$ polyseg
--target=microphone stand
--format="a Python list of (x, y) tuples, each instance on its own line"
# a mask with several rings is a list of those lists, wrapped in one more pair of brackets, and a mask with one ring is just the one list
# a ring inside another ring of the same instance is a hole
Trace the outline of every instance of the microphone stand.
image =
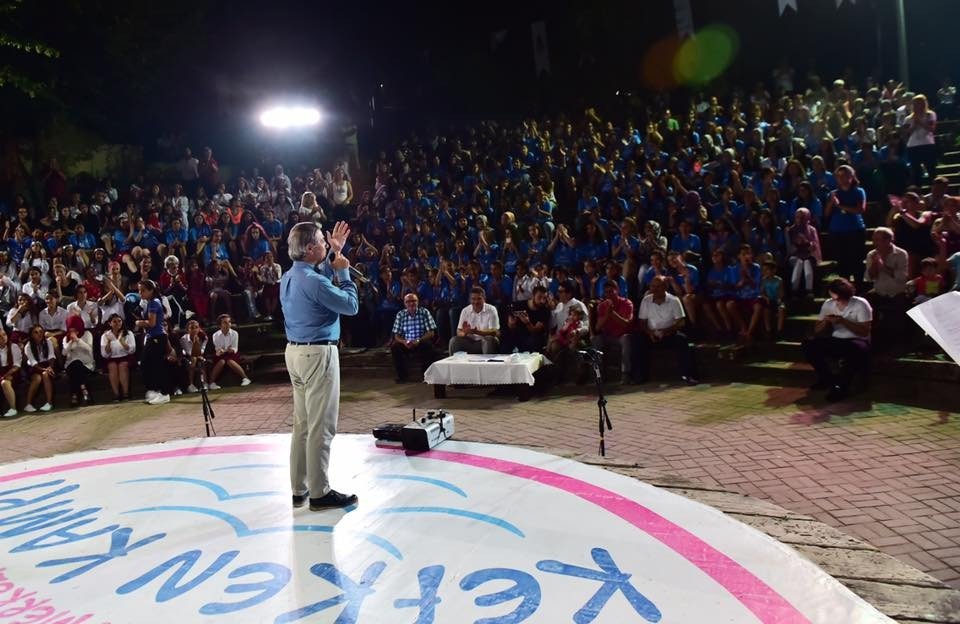
[(579, 353), (589, 359), (593, 370), (597, 391), (598, 420), (599, 444), (599, 454), (605, 458), (605, 430), (612, 430), (612, 423), (607, 410), (607, 401), (603, 392), (602, 370), (603, 352), (590, 347), (590, 349), (579, 351)]
[[(202, 357), (197, 357), (197, 363), (199, 382), (199, 392), (201, 400), (203, 418), (206, 432), (206, 437), (217, 436), (213, 421), (215, 415), (207, 390), (207, 382), (206, 367), (208, 363), (206, 359)], [(184, 358), (184, 362), (188, 367), (190, 363), (190, 358)]]

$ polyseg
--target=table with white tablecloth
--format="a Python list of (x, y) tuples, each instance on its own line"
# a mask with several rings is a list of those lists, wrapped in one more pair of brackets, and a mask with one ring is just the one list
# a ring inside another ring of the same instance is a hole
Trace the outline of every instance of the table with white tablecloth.
[(507, 385), (517, 385), (531, 387), (535, 384), (534, 372), (551, 363), (546, 357), (538, 353), (490, 354), (486, 355), (456, 354), (435, 362), (424, 372), (424, 382), (434, 386), (435, 395), (439, 398), (444, 397), (446, 385), (494, 386)]

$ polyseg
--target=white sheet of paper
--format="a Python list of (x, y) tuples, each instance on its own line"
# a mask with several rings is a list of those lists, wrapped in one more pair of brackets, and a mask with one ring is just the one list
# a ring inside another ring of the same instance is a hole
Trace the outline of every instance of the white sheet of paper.
[(960, 292), (951, 291), (928, 301), (909, 310), (908, 315), (929, 335), (933, 338), (956, 363), (960, 364)]

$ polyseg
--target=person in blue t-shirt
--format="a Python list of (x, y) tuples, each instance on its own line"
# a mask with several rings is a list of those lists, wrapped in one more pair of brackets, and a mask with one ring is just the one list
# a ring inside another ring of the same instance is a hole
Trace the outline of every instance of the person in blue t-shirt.
[(699, 236), (692, 233), (693, 225), (690, 221), (685, 220), (680, 222), (679, 227), (679, 232), (672, 239), (670, 246), (670, 251), (674, 251), (683, 254), (690, 252), (694, 253), (698, 255), (702, 254), (702, 244)]
[(502, 250), (502, 261), (504, 265), (504, 269), (507, 274), (512, 276), (517, 274), (517, 266), (523, 256), (517, 244), (514, 232), (508, 229), (505, 234), (504, 243)]
[(243, 238), (243, 247), (245, 255), (250, 257), (257, 263), (271, 248), (265, 232), (260, 225), (256, 223), (251, 223), (245, 231)]
[(664, 253), (658, 249), (651, 252), (649, 259), (649, 265), (639, 277), (639, 284), (641, 293), (645, 292), (654, 278), (660, 276), (666, 276), (668, 272)]
[(712, 206), (710, 210), (710, 217), (714, 222), (723, 217), (729, 218), (738, 228), (747, 215), (745, 208), (733, 199), (733, 192), (731, 188), (727, 186), (723, 186), (720, 190), (720, 201)]
[(502, 262), (496, 261), (490, 265), (490, 276), (484, 285), (486, 294), (486, 301), (499, 309), (505, 309), (512, 301), (514, 284), (512, 279), (504, 273), (504, 268)]
[(77, 223), (74, 228), (74, 232), (68, 236), (69, 243), (73, 245), (76, 250), (91, 251), (98, 247), (98, 242), (95, 236), (91, 233), (86, 232), (85, 227), (82, 223)]
[(853, 168), (848, 165), (842, 165), (834, 172), (838, 188), (829, 195), (825, 206), (824, 213), (830, 235), (830, 246), (834, 251), (839, 276), (848, 280), (852, 274), (857, 285), (862, 284), (866, 252), (866, 228), (863, 215), (866, 210), (866, 194), (860, 185)]
[(700, 279), (699, 270), (693, 265), (686, 262), (683, 254), (677, 251), (670, 251), (667, 255), (667, 262), (669, 269), (667, 276), (667, 283), (670, 292), (681, 299), (691, 327), (695, 327), (699, 316), (697, 291), (698, 292)]
[(731, 285), (728, 279), (729, 268), (726, 256), (722, 249), (716, 249), (711, 252), (711, 265), (706, 274), (702, 290), (703, 294), (702, 307), (704, 314), (709, 322), (717, 332), (732, 334), (734, 330), (726, 306), (731, 297)]
[(196, 253), (198, 249), (201, 249), (208, 242), (212, 235), (212, 230), (211, 226), (207, 224), (202, 214), (197, 214), (194, 218), (194, 225), (189, 228), (188, 235), (188, 242), (192, 253)]
[(222, 239), (222, 230), (213, 230), (210, 240), (203, 246), (202, 253), (202, 266), (207, 267), (213, 259), (228, 261), (230, 257), (228, 248)]
[(778, 263), (783, 259), (785, 251), (785, 237), (782, 228), (777, 225), (770, 211), (765, 209), (760, 212), (757, 219), (757, 226), (751, 231), (750, 242), (756, 255), (771, 254)]
[(732, 290), (734, 298), (726, 303), (727, 311), (732, 323), (738, 328), (741, 339), (747, 344), (751, 343), (763, 314), (763, 307), (760, 299), (762, 276), (761, 268), (754, 260), (753, 250), (749, 244), (741, 245), (737, 263), (728, 268), (727, 280)]
[(139, 292), (141, 299), (148, 302), (141, 320), (136, 321), (136, 328), (145, 330), (144, 345), (141, 360), (144, 387), (146, 387), (146, 401), (153, 406), (169, 402), (169, 365), (167, 361), (169, 346), (166, 332), (165, 311), (156, 283), (149, 279), (139, 281)]
[(791, 225), (794, 223), (796, 212), (801, 207), (806, 208), (811, 212), (811, 222), (818, 227), (822, 224), (823, 214), (823, 204), (814, 192), (813, 186), (810, 182), (805, 180), (799, 183), (796, 197), (792, 200), (787, 213), (787, 225)]
[(552, 263), (554, 267), (565, 267), (569, 269), (578, 264), (577, 245), (576, 240), (570, 236), (566, 225), (562, 224), (558, 224), (551, 242), (547, 249), (547, 253), (552, 255)]
[(586, 223), (584, 240), (577, 246), (578, 256), (578, 261), (582, 261), (588, 259), (599, 261), (606, 260), (609, 256), (609, 247), (600, 229), (593, 221)]
[(610, 261), (606, 263), (605, 271), (605, 275), (599, 278), (596, 283), (594, 295), (595, 299), (602, 299), (604, 296), (604, 292), (607, 282), (613, 282), (617, 284), (619, 293), (621, 297), (628, 297), (628, 286), (626, 281), (621, 274), (622, 272), (621, 265), (616, 262)]
[(599, 201), (597, 197), (593, 195), (592, 191), (589, 186), (585, 186), (579, 199), (577, 205), (577, 213), (581, 215), (586, 212), (596, 213), (599, 207)]
[(375, 312), (376, 322), (377, 339), (381, 344), (389, 334), (397, 312), (402, 308), (401, 285), (399, 280), (395, 278), (392, 269), (388, 266), (381, 266), (380, 273), (380, 282), (377, 286), (379, 291), (379, 303)]
[(187, 258), (187, 245), (189, 238), (189, 232), (183, 227), (181, 219), (178, 217), (173, 219), (170, 225), (165, 231), (163, 236), (164, 240), (163, 244), (158, 245), (157, 250), (159, 256), (164, 257), (168, 255), (175, 255), (182, 259)]
[(520, 249), (522, 258), (530, 264), (536, 264), (542, 261), (544, 257), (549, 243), (548, 240), (542, 237), (540, 225), (533, 223), (527, 227), (529, 239), (521, 242)]

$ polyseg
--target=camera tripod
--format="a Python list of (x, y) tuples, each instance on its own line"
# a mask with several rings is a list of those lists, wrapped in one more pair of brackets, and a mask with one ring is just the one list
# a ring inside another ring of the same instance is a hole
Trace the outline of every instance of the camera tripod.
[(607, 401), (603, 392), (603, 352), (593, 348), (589, 348), (579, 353), (589, 360), (594, 374), (597, 391), (598, 420), (599, 442), (599, 454), (605, 457), (605, 430), (612, 430), (612, 423), (609, 417), (607, 409)]
[(201, 399), (203, 418), (207, 437), (216, 436), (216, 432), (213, 422), (215, 415), (208, 393), (206, 371), (207, 360), (201, 357), (197, 359), (197, 366), (199, 369), (199, 384), (198, 388)]

